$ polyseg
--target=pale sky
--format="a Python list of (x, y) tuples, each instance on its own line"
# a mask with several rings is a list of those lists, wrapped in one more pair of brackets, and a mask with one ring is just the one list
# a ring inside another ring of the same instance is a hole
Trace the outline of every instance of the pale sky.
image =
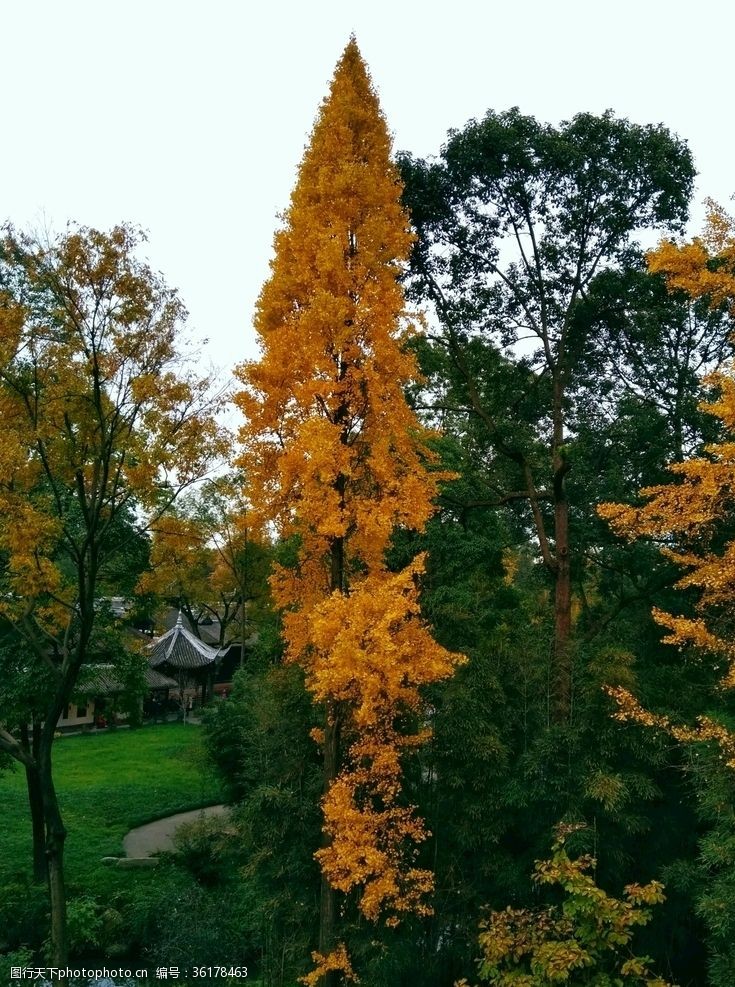
[[(286, 207), (305, 142), (339, 56), (353, 31), (369, 67), (398, 149), (425, 156), (437, 152), (449, 128), (461, 128), (469, 118), (515, 106), (545, 122), (557, 123), (581, 111), (603, 112), (608, 107), (640, 124), (662, 122), (689, 142), (699, 173), (696, 202), (710, 195), (730, 208), (735, 186), (731, 48), (735, 29), (735, 6), (728, 0), (624, 0), (603, 4), (585, 0), (424, 0), (366, 0), (362, 4), (316, 0), (271, 0), (270, 4), (229, 0), (0, 0), (3, 150), (0, 159), (0, 221), (62, 230), (69, 219), (102, 229), (126, 219), (148, 230), (147, 258), (180, 293), (189, 310), (192, 334), (210, 339), (205, 358), (227, 374), (236, 363), (256, 355), (251, 319), (255, 300), (266, 274), (278, 212)], [(702, 205), (695, 205), (692, 233), (701, 225)]]

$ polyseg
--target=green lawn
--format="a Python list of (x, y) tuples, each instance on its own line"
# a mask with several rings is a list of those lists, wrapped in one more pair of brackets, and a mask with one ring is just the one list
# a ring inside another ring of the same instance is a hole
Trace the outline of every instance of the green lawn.
[[(102, 856), (123, 854), (122, 838), (129, 829), (149, 820), (222, 800), (222, 793), (212, 770), (205, 765), (198, 726), (174, 723), (60, 738), (54, 744), (54, 776), (67, 832), (66, 855), (67, 880), (71, 891), (99, 891), (125, 880), (132, 873), (111, 869), (99, 863)], [(18, 770), (0, 775), (0, 804), (3, 810), (0, 831), (0, 888), (31, 872), (31, 837), (24, 771)]]
[[(124, 957), (128, 965), (141, 965), (157, 915), (188, 906), (187, 892), (196, 884), (188, 870), (169, 861), (154, 869), (123, 870), (100, 863), (103, 856), (122, 856), (122, 838), (131, 827), (177, 812), (223, 801), (224, 794), (213, 771), (204, 759), (199, 726), (174, 723), (57, 739), (54, 749), (54, 774), (67, 830), (66, 871), (70, 911), (70, 936), (73, 958), (101, 957), (110, 966)], [(31, 839), (24, 771), (0, 773), (0, 950), (28, 945), (37, 949), (46, 933), (47, 906), (45, 888), (31, 886)], [(204, 960), (201, 945), (192, 944), (188, 963), (220, 963), (219, 956)], [(91, 903), (93, 932), (89, 938), (82, 925), (90, 921), (86, 903)], [(248, 979), (237, 982), (257, 987), (253, 969)], [(164, 962), (182, 963), (178, 956), (166, 953)], [(0, 974), (4, 961), (0, 954)]]

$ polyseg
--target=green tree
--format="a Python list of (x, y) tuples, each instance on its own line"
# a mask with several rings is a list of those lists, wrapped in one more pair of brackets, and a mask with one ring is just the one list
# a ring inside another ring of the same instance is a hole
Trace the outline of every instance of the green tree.
[[(492, 913), (481, 924), (480, 944), (483, 954), (479, 964), (479, 973), (483, 982), (498, 987), (550, 987), (557, 983), (585, 985), (589, 987), (619, 987), (636, 984), (642, 987), (672, 987), (650, 970), (650, 958), (633, 955), (630, 947), (636, 926), (645, 925), (651, 918), (651, 907), (664, 901), (662, 884), (654, 881), (644, 886), (636, 884), (627, 886), (621, 899), (614, 898), (597, 885), (594, 877), (595, 859), (588, 856), (571, 859), (564, 845), (573, 827), (559, 827), (549, 860), (537, 862), (533, 879), (539, 885), (558, 885), (565, 892), (562, 904), (533, 912), (509, 909)], [(465, 980), (457, 987), (468, 987)]]
[(580, 357), (589, 342), (578, 333), (577, 312), (601, 270), (625, 268), (637, 231), (646, 228), (678, 229), (685, 218), (694, 174), (689, 150), (663, 127), (641, 127), (607, 113), (602, 118), (583, 113), (555, 128), (515, 111), (492, 113), (451, 134), (439, 160), (429, 162), (403, 157), (406, 198), (418, 236), (412, 258), (410, 291), (430, 304), (438, 326), (433, 338), (452, 384), (451, 393), (433, 404), (437, 415), (462, 416), (482, 423), (492, 455), (488, 501), (526, 506), (525, 523), (533, 527), (540, 555), (554, 586), (554, 644), (552, 670), (552, 717), (557, 724), (569, 720), (572, 698), (572, 568), (568, 477), (574, 466), (575, 407), (587, 383), (588, 366)]
[[(469, 473), (444, 490), (442, 510), (420, 541), (407, 547), (407, 555), (419, 548), (430, 552), (421, 605), (441, 644), (462, 650), (470, 660), (448, 683), (431, 690), (433, 737), (411, 770), (411, 796), (419, 806), (432, 834), (424, 850), (436, 873), (434, 915), (404, 939), (385, 940), (393, 977), (373, 968), (371, 983), (443, 985), (469, 972), (476, 949), (476, 922), (482, 906), (532, 908), (536, 899), (527, 874), (546, 852), (549, 830), (559, 818), (586, 820), (587, 849), (599, 856), (598, 873), (606, 887), (650, 879), (673, 867), (681, 879), (646, 931), (646, 951), (678, 981), (701, 973), (702, 957), (695, 940), (700, 931), (692, 918), (692, 889), (684, 874), (691, 874), (696, 854), (696, 822), (680, 759), (655, 738), (625, 731), (609, 717), (613, 707), (601, 688), (607, 683), (643, 683), (671, 704), (680, 693), (695, 696), (704, 679), (696, 667), (677, 673), (657, 642), (644, 599), (630, 605), (575, 655), (574, 722), (563, 729), (548, 726), (549, 653), (553, 635), (553, 604), (543, 569), (535, 562), (533, 544), (520, 544), (505, 516), (489, 508), (457, 508), (480, 495)], [(445, 465), (456, 465), (447, 436)]]
[[(309, 734), (319, 722), (303, 682), (303, 673), (296, 667), (274, 663), (263, 656), (237, 672), (230, 698), (208, 711), (204, 723), (206, 748), (227, 786), (233, 807), (232, 820), (237, 832), (231, 854), (238, 877), (237, 894), (246, 917), (244, 934), (248, 947), (257, 958), (257, 974), (268, 987), (289, 987), (307, 971), (309, 950), (318, 932), (320, 873), (312, 852), (320, 836), (319, 800), (323, 781), (319, 752)], [(218, 876), (217, 887), (227, 882)]]
[(223, 446), (208, 395), (209, 382), (187, 372), (177, 357), (176, 343), (185, 310), (174, 292), (135, 255), (142, 235), (121, 225), (106, 233), (80, 227), (44, 244), (8, 229), (0, 245), (1, 337), (0, 408), (5, 426), (0, 451), (0, 545), (8, 561), (2, 577), (2, 613), (23, 642), (26, 660), (49, 679), (37, 749), (33, 750), (4, 723), (0, 729), (0, 749), (39, 773), (50, 889), (52, 962), (64, 968), (67, 960), (66, 909), (63, 863), (65, 830), (53, 778), (52, 760), (55, 726), (90, 656), (97, 611), (96, 601), (106, 564), (120, 551), (119, 521), (134, 507), (144, 527), (186, 487), (204, 474)]
[[(720, 435), (702, 449), (671, 465), (667, 476), (655, 485), (645, 485), (633, 504), (606, 503), (598, 509), (620, 536), (630, 539), (645, 537), (677, 571), (676, 593), (652, 611), (660, 634), (669, 648), (671, 665), (677, 669), (700, 667), (710, 672), (709, 687), (691, 695), (683, 692), (675, 703), (663, 708), (658, 694), (641, 688), (612, 690), (619, 707), (617, 718), (660, 730), (688, 746), (687, 765), (697, 796), (697, 810), (707, 829), (701, 841), (700, 875), (696, 892), (697, 911), (707, 927), (710, 981), (718, 987), (731, 983), (735, 962), (730, 915), (733, 902), (732, 862), (735, 747), (730, 689), (735, 682), (732, 641), (733, 627), (732, 561), (733, 555), (733, 456), (732, 431), (735, 418), (735, 384), (731, 369), (711, 375), (712, 400), (702, 406), (719, 427)], [(650, 265), (665, 276), (670, 290), (683, 290), (717, 312), (726, 306), (732, 318), (734, 222), (721, 210), (711, 207), (705, 236), (679, 246), (666, 242), (648, 257)]]

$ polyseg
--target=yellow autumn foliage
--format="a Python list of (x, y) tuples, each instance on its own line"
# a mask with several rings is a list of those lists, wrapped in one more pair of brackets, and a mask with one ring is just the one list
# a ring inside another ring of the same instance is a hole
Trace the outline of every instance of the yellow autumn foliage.
[[(247, 477), (251, 523), (274, 526), (282, 538), (296, 538), (299, 555), (294, 566), (277, 568), (271, 583), (275, 601), (283, 612), (287, 659), (302, 664), (313, 699), (324, 706), (326, 728), (314, 735), (322, 744), (338, 717), (342, 742), (340, 764), (322, 803), (328, 842), (316, 855), (331, 886), (346, 893), (356, 889), (363, 915), (395, 922), (406, 911), (426, 912), (433, 878), (413, 861), (427, 831), (401, 796), (401, 753), (428, 735), (420, 688), (448, 677), (461, 658), (436, 645), (419, 615), (418, 584), (425, 563), (421, 557), (398, 575), (386, 569), (386, 551), (396, 528), (421, 530), (429, 519), (441, 474), (430, 469), (435, 458), (428, 446), (429, 436), (405, 401), (404, 388), (418, 377), (414, 358), (404, 345), (413, 329), (398, 280), (414, 238), (400, 200), (401, 182), (390, 158), (391, 140), (367, 71), (353, 38), (345, 50), (315, 124), (281, 230), (277, 233), (270, 277), (261, 291), (255, 321), (262, 357), (237, 369), (243, 388), (236, 400), (247, 420), (241, 434), (244, 450), (238, 462)], [(316, 983), (331, 963), (346, 963), (346, 957), (331, 951), (304, 983)], [(413, 735), (397, 727), (400, 714), (415, 724)]]
[(332, 971), (339, 972), (343, 980), (349, 982), (359, 982), (352, 968), (344, 943), (339, 943), (336, 948), (329, 953), (324, 955), (316, 951), (312, 953), (312, 959), (315, 965), (315, 969), (299, 980), (307, 987), (316, 987), (324, 975)]
[[(711, 537), (722, 523), (729, 520), (735, 503), (735, 379), (735, 370), (710, 375), (705, 382), (717, 392), (717, 397), (702, 407), (721, 421), (730, 438), (706, 447), (703, 455), (669, 466), (673, 482), (642, 489), (643, 505), (603, 504), (597, 509), (619, 535), (631, 539), (645, 536), (660, 540), (662, 553), (685, 571), (676, 584), (680, 589), (695, 588), (699, 594), (696, 617), (684, 617), (653, 609), (654, 620), (667, 630), (664, 642), (680, 647), (690, 647), (725, 660), (726, 670), (720, 682), (725, 689), (735, 687), (735, 642), (726, 634), (713, 630), (709, 616), (716, 610), (720, 627), (729, 625), (735, 615), (735, 541), (731, 540), (716, 548)], [(707, 298), (712, 306), (728, 305), (735, 314), (735, 220), (710, 200), (704, 235), (687, 244), (677, 245), (667, 240), (647, 256), (650, 271), (664, 275), (670, 288), (684, 291), (694, 298)], [(735, 735), (707, 717), (700, 717), (693, 726), (673, 724), (667, 717), (649, 713), (629, 690), (618, 687), (608, 690), (618, 704), (617, 718), (664, 730), (681, 742), (712, 741), (719, 745), (729, 765), (735, 769)]]
[[(203, 399), (209, 383), (177, 368), (176, 335), (185, 311), (173, 290), (133, 255), (143, 236), (134, 228), (119, 225), (108, 233), (77, 227), (45, 244), (7, 228), (0, 242), (0, 255), (7, 284), (23, 284), (23, 291), (0, 293), (0, 545), (8, 560), (0, 612), (10, 620), (31, 628), (31, 613), (41, 635), (59, 633), (76, 618), (82, 571), (94, 582), (114, 520), (135, 503), (142, 515), (155, 515), (164, 500), (202, 474), (211, 458), (224, 449), (224, 438)], [(84, 609), (90, 609), (94, 600), (85, 598)]]
[[(506, 908), (502, 911), (493, 911), (481, 922), (479, 974), (483, 983), (497, 987), (533, 987), (557, 983), (623, 984), (644, 987), (675, 987), (651, 971), (650, 958), (634, 955), (631, 950), (635, 928), (650, 922), (652, 906), (664, 902), (663, 886), (657, 880), (645, 885), (631, 884), (625, 887), (621, 898), (614, 898), (595, 883), (596, 860), (591, 855), (570, 858), (565, 846), (567, 836), (580, 827), (574, 823), (557, 826), (557, 834), (550, 859), (536, 862), (533, 880), (540, 885), (557, 886), (564, 899), (560, 904), (536, 910)], [(465, 979), (454, 987), (470, 987)]]
[(708, 198), (705, 230), (702, 235), (685, 244), (676, 244), (671, 241), (664, 241), (646, 256), (650, 272), (663, 274), (670, 288), (682, 290), (693, 298), (708, 297), (715, 307), (725, 303), (735, 312), (735, 221), (721, 206)]

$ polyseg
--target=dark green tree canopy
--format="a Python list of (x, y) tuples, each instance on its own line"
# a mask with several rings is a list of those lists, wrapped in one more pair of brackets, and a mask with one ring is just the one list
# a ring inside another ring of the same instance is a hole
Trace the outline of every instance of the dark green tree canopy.
[(685, 222), (695, 173), (689, 148), (661, 125), (640, 126), (615, 117), (610, 110), (600, 117), (582, 113), (554, 128), (514, 109), (503, 113), (489, 112), (481, 122), (471, 121), (462, 131), (453, 131), (438, 160), (426, 161), (403, 155), (401, 162), (407, 201), (419, 238), (413, 257), (411, 287), (423, 298), (429, 296), (444, 317), (450, 305), (456, 329), (467, 328), (476, 318), (505, 346), (527, 335), (538, 338), (547, 365), (563, 358), (570, 311), (602, 268), (623, 258), (637, 231), (653, 228), (680, 230)]
[[(606, 356), (601, 365), (596, 345), (600, 327), (589, 311), (581, 321), (577, 311), (589, 302), (595, 279), (607, 271), (624, 271), (640, 257), (635, 237), (644, 230), (679, 230), (685, 220), (695, 172), (687, 146), (662, 126), (639, 126), (608, 112), (601, 116), (582, 114), (553, 128), (515, 110), (488, 115), (451, 134), (438, 159), (424, 162), (405, 155), (402, 162), (406, 199), (418, 235), (407, 280), (412, 297), (434, 310), (430, 340), (439, 350), (444, 380), (435, 379), (434, 393), (444, 414), (468, 418), (471, 446), (483, 448), (484, 465), (497, 502), (517, 505), (535, 530), (540, 556), (555, 585), (555, 625), (553, 683), (555, 721), (564, 722), (571, 712), (572, 558), (575, 548), (567, 479), (574, 466), (573, 443), (579, 429), (578, 406), (607, 385), (598, 371), (617, 365)], [(492, 376), (507, 382), (498, 389)], [(477, 441), (477, 425), (486, 441)]]

